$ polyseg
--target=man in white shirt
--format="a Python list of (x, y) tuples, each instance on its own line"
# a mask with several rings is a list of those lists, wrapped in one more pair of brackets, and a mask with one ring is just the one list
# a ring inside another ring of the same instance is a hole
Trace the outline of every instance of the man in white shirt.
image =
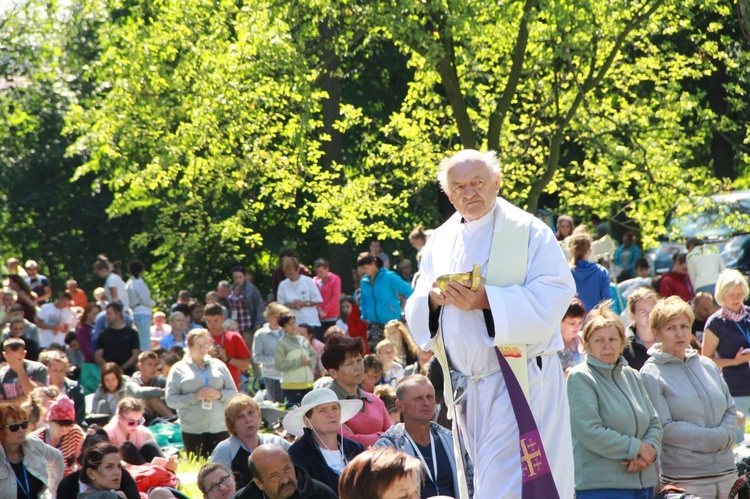
[(60, 294), (56, 302), (42, 305), (37, 315), (37, 324), (41, 332), (40, 348), (48, 348), (53, 342), (65, 346), (65, 335), (75, 327), (76, 318), (69, 308), (72, 297), (67, 291)]

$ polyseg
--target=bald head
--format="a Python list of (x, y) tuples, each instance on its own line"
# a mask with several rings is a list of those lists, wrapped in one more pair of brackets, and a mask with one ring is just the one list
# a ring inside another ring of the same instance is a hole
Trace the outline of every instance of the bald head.
[(256, 486), (262, 490), (268, 499), (286, 499), (294, 495), (297, 488), (296, 472), (292, 461), (287, 451), (278, 444), (265, 444), (257, 447), (251, 454), (249, 458), (249, 468)]

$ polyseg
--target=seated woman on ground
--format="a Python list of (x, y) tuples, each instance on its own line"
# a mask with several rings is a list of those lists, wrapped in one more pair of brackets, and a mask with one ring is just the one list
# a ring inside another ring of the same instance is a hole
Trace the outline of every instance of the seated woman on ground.
[(112, 362), (108, 362), (102, 366), (101, 375), (101, 383), (94, 395), (92, 405), (92, 411), (96, 414), (113, 415), (117, 414), (118, 403), (125, 397), (133, 397), (145, 400), (153, 398), (163, 398), (165, 390), (161, 388), (140, 386), (122, 373), (120, 366)]
[(141, 465), (147, 463), (158, 464), (173, 472), (177, 469), (176, 455), (167, 459), (155, 439), (149, 428), (143, 426), (144, 420), (145, 405), (140, 399), (125, 397), (118, 404), (117, 413), (104, 428), (108, 435), (111, 443), (119, 447), (123, 458), (128, 464)]
[[(64, 478), (60, 484), (57, 497), (61, 499), (66, 498), (77, 498), (79, 493), (87, 490), (87, 486), (81, 486), (82, 481), (81, 479), (83, 463), (83, 458), (89, 448), (98, 444), (111, 445), (106, 432), (101, 428), (90, 427), (88, 431), (83, 443), (81, 453), (78, 457), (79, 469)], [(118, 493), (122, 493), (121, 497), (128, 499), (140, 499), (140, 495), (135, 481), (128, 471), (123, 469), (119, 486), (115, 489)]]
[(248, 459), (253, 450), (261, 445), (269, 443), (276, 443), (287, 449), (292, 445), (279, 436), (268, 433), (259, 433), (262, 424), (261, 409), (257, 402), (251, 397), (244, 393), (239, 393), (231, 398), (227, 404), (224, 413), (224, 418), (230, 437), (218, 443), (211, 456), (211, 463), (220, 463), (237, 475), (237, 484), (241, 487), (248, 485), (252, 479), (248, 463)]
[(64, 477), (77, 470), (77, 458), (81, 451), (84, 438), (84, 433), (81, 427), (75, 423), (75, 409), (73, 401), (65, 395), (61, 395), (50, 404), (48, 416), (48, 427), (40, 428), (31, 434), (47, 444), (61, 451), (65, 466)]
[(337, 490), (339, 477), (347, 463), (364, 450), (363, 444), (340, 436), (341, 425), (356, 415), (363, 405), (361, 400), (340, 400), (332, 390), (321, 387), (310, 392), (302, 399), (301, 406), (289, 412), (283, 420), (284, 428), (291, 434), (301, 437), (289, 450), (289, 454), (296, 465), (305, 469), (311, 477), (329, 486), (333, 490)]
[(418, 360), (421, 349), (417, 345), (407, 327), (403, 322), (396, 320), (392, 320), (387, 323), (384, 328), (385, 339), (390, 340), (396, 349), (395, 361), (403, 366), (407, 366), (413, 364)]

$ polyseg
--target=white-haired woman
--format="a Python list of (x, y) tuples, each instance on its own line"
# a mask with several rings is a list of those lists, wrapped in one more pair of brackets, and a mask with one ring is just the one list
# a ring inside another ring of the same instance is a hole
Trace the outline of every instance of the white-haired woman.
[(361, 443), (342, 437), (339, 433), (342, 425), (358, 413), (364, 403), (360, 400), (339, 400), (335, 393), (327, 388), (319, 388), (310, 392), (302, 399), (301, 406), (288, 413), (283, 420), (284, 427), (289, 433), (302, 437), (288, 450), (295, 464), (305, 469), (311, 477), (326, 484), (334, 490), (338, 490), (339, 477), (347, 463), (356, 456), (365, 450)]

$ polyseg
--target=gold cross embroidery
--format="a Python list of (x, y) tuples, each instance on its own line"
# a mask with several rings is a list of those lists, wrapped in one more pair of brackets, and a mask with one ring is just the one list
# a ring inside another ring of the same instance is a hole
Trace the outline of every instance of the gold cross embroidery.
[(535, 467), (541, 467), (540, 461), (534, 462), (535, 459), (541, 458), (541, 451), (537, 447), (537, 443), (532, 439), (522, 439), (520, 444), (522, 453), (521, 459), (523, 464), (525, 464), (523, 475), (534, 476), (536, 473)]

